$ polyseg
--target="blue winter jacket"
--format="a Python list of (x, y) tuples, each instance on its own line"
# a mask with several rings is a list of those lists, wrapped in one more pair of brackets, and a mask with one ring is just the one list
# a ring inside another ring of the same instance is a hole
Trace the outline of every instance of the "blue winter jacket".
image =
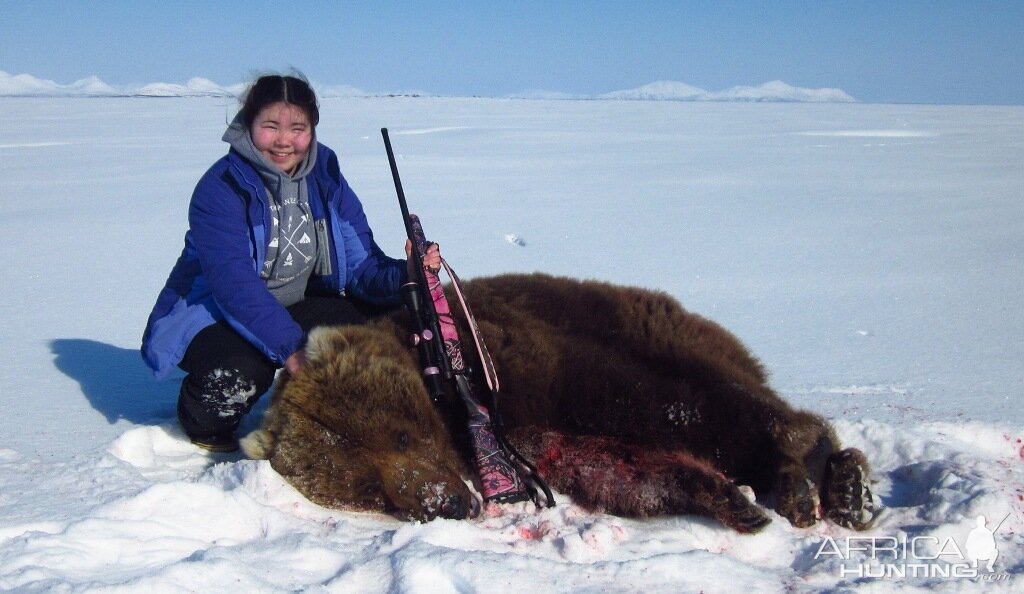
[[(142, 356), (158, 377), (164, 377), (177, 366), (196, 333), (222, 319), (279, 366), (305, 343), (304, 332), (272, 295), (260, 275), (268, 244), (271, 219), (267, 193), (258, 174), (248, 161), (232, 150), (212, 166), (198, 182), (189, 206), (189, 229), (185, 236), (185, 245), (149, 317), (142, 344)], [(311, 277), (309, 286), (325, 292), (351, 295), (374, 304), (397, 305), (401, 300), (399, 288), (407, 276), (405, 261), (390, 258), (376, 245), (361, 204), (342, 175), (334, 151), (319, 143), (315, 167), (307, 177), (310, 208), (317, 225), (326, 223), (330, 240), (331, 274)]]

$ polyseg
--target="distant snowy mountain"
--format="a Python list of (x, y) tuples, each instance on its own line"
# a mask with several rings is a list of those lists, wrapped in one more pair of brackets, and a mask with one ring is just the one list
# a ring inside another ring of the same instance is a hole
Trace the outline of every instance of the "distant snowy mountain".
[(51, 80), (39, 79), (27, 74), (11, 75), (0, 70), (0, 96), (107, 96), (116, 95), (118, 91), (94, 76), (79, 80), (67, 85), (62, 85)]
[[(205, 78), (193, 78), (182, 84), (158, 82), (142, 85), (112, 86), (93, 76), (65, 85), (50, 80), (40, 79), (28, 74), (13, 75), (0, 70), (0, 96), (43, 97), (238, 97), (244, 92), (245, 84), (241, 83), (225, 87)], [(337, 85), (317, 87), (318, 94), (322, 97), (353, 97), (374, 95), (351, 86)]]
[(242, 85), (225, 88), (207, 79), (201, 78), (192, 78), (184, 85), (168, 83), (151, 83), (134, 90), (127, 94), (138, 96), (167, 97), (214, 96), (222, 96), (233, 97), (238, 95), (243, 89)]
[[(317, 94), (321, 97), (365, 97), (371, 94), (357, 88), (346, 85), (339, 85), (323, 86), (315, 85)], [(239, 95), (242, 94), (240, 90)]]
[(658, 81), (633, 89), (616, 91), (599, 95), (598, 99), (635, 100), (670, 100), (685, 101), (704, 100), (709, 96), (709, 92), (703, 89), (683, 83), (674, 81)]
[(648, 84), (635, 89), (618, 91), (599, 95), (598, 99), (635, 100), (688, 101), (734, 101), (757, 102), (838, 102), (849, 103), (857, 100), (840, 89), (831, 88), (811, 89), (792, 86), (784, 82), (776, 80), (757, 86), (736, 86), (724, 91), (712, 92), (680, 82), (670, 81), (660, 81)]
[[(855, 102), (856, 100), (842, 90), (833, 88), (811, 89), (795, 87), (781, 81), (771, 81), (758, 86), (737, 86), (724, 91), (713, 92), (677, 81), (657, 81), (635, 89), (615, 91), (594, 96), (573, 95), (557, 91), (535, 90), (514, 94), (509, 98), (526, 99), (589, 99), (612, 100), (791, 102)], [(25, 74), (12, 75), (0, 70), (0, 96), (133, 97), (237, 97), (244, 91), (244, 83), (224, 87), (204, 78), (193, 78), (183, 84), (157, 82), (138, 86), (112, 86), (93, 76), (66, 85)], [(315, 86), (321, 97), (361, 97), (394, 95), (437, 96), (427, 92), (371, 93), (348, 85)]]
[(115, 97), (124, 96), (175, 97), (204, 96), (234, 96), (241, 90), (241, 86), (229, 87), (222, 87), (207, 79), (193, 78), (183, 85), (166, 83), (154, 83), (138, 86), (114, 87), (93, 76), (64, 85), (50, 80), (40, 79), (28, 74), (12, 75), (0, 70), (0, 96), (48, 96)]
[(857, 100), (840, 89), (830, 88), (811, 89), (791, 86), (781, 81), (777, 80), (768, 82), (756, 87), (746, 86), (737, 86), (722, 92), (710, 94), (709, 100), (724, 101), (766, 101), (789, 102), (813, 102), (817, 103), (830, 102), (840, 102), (844, 103), (855, 102)]

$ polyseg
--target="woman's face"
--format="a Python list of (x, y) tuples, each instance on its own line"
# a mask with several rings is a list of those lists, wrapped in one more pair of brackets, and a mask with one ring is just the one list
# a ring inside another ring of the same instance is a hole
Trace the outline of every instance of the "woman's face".
[(308, 154), (313, 136), (313, 129), (308, 117), (302, 109), (284, 102), (276, 102), (265, 107), (259, 112), (254, 120), (250, 131), (254, 145), (261, 154), (282, 171), (292, 175)]

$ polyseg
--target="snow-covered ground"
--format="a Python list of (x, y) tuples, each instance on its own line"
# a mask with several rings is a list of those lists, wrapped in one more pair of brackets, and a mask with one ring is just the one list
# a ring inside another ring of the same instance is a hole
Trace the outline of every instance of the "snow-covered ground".
[[(886, 510), (872, 530), (857, 534), (827, 524), (798, 531), (778, 517), (761, 535), (740, 536), (702, 518), (680, 517), (636, 521), (583, 512), (569, 503), (537, 513), (523, 505), (493, 510), (477, 520), (410, 524), (383, 517), (321, 509), (307, 502), (264, 463), (206, 454), (184, 441), (172, 418), (177, 383), (152, 381), (136, 352), (146, 315), (181, 247), (188, 197), (201, 172), (226, 150), (219, 137), (234, 108), (229, 98), (140, 99), (0, 98), (0, 229), (9, 266), (0, 290), (1, 345), (6, 359), (0, 375), (0, 591), (33, 592), (554, 592), (1012, 592), (1021, 590), (1024, 571), (1024, 369), (1024, 107), (985, 107), (379, 98), (326, 98), (318, 136), (340, 153), (345, 174), (363, 199), (380, 244), (398, 254), (404, 237), (379, 129), (389, 126), (411, 205), (462, 277), (535, 270), (661, 288), (738, 334), (765, 363), (780, 394), (833, 420), (846, 443), (866, 450), (874, 465), (874, 489)], [(967, 542), (979, 514), (995, 532), (996, 570), (973, 580), (971, 559), (985, 548)]]

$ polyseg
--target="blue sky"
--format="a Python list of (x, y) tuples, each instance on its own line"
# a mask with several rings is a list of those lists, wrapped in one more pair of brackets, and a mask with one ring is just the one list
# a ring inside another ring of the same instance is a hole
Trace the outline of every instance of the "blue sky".
[(318, 84), (349, 85), (368, 91), (424, 91), (438, 94), (503, 96), (532, 89), (587, 95), (632, 88), (658, 80), (675, 80), (714, 91), (778, 79), (800, 87), (838, 87), (862, 101), (1024, 105), (1024, 0), (763, 1), (607, 0), (347, 1), (343, 2), (267, 1), (104, 1), (0, 0), (0, 70), (68, 83), (93, 74), (114, 85), (156, 82), (183, 82), (197, 75), (225, 85), (248, 80), (254, 71), (295, 66)]

